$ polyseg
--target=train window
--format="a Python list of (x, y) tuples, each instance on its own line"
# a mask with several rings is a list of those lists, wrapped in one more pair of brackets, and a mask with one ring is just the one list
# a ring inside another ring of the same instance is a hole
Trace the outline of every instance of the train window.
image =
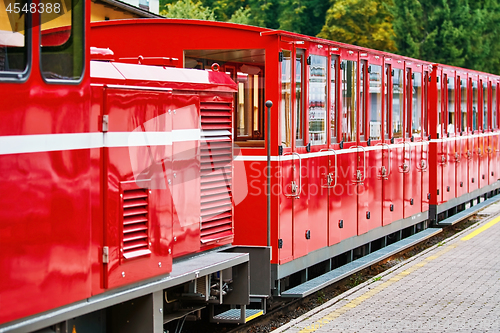
[(283, 50), (283, 60), (281, 63), (281, 99), (280, 103), (281, 125), (281, 144), (286, 147), (291, 147), (291, 114), (292, 116), (291, 109), (292, 109), (291, 104), (291, 52), (287, 50)]
[(428, 111), (428, 84), (427, 84), (429, 79), (428, 72), (424, 70), (423, 77), (424, 82), (423, 89), (423, 113), (422, 111), (423, 117), (423, 133), (424, 137), (428, 136), (429, 132), (429, 127), (428, 114), (427, 109)]
[(411, 129), (412, 131), (412, 135), (420, 136), (422, 129), (422, 108), (421, 110), (422, 104), (422, 73), (413, 73), (412, 76), (412, 125)]
[(309, 142), (313, 145), (326, 144), (326, 107), (327, 85), (327, 57), (315, 55), (311, 55), (311, 63), (309, 67)]
[(84, 24), (85, 16), (84, 11), (85, 1), (71, 0), (41, 0), (45, 8), (54, 8), (50, 11), (45, 11), (41, 13), (41, 19), (42, 23), (41, 28), (42, 32), (41, 39), (41, 69), (43, 77), (50, 82), (58, 82), (77, 81), (81, 79), (83, 73), (85, 48), (84, 37)]
[[(31, 14), (27, 13), (15, 11), (20, 2), (13, 0), (6, 0), (0, 3), (0, 22), (3, 22), (0, 26), (0, 79), (23, 79), (28, 74), (28, 55), (30, 50), (31, 32), (30, 26), (31, 18)], [(28, 7), (31, 2), (31, 0), (27, 2)]]
[(438, 135), (440, 135), (445, 132), (443, 130), (442, 132), (443, 124), (443, 120), (442, 113), (444, 112), (442, 104), (442, 95), (443, 91), (441, 87), (442, 83), (440, 76), (436, 76), (437, 82), (437, 100), (438, 120), (438, 124), (437, 131)]
[(482, 94), (483, 98), (482, 99), (482, 107), (483, 111), (482, 118), (482, 124), (483, 122), (482, 128), (483, 130), (487, 130), (488, 128), (488, 94), (487, 83), (483, 83), (483, 87)]
[(403, 85), (404, 81), (402, 69), (394, 69), (394, 73), (393, 77), (392, 88), (393, 95), (392, 100), (392, 136), (396, 138), (402, 137), (403, 125), (403, 116), (404, 118), (403, 109), (404, 102), (403, 99)]
[(405, 137), (409, 137), (409, 133), (411, 133), (411, 127), (412, 99), (412, 92), (413, 88), (412, 84), (410, 84), (412, 81), (411, 74), (412, 76), (411, 69), (407, 67), (406, 72), (406, 86), (405, 84), (406, 93), (404, 99), (404, 105), (406, 106), (405, 129)]
[(357, 112), (356, 108), (357, 102), (356, 98), (357, 96), (357, 62), (353, 61), (343, 60), (341, 65), (342, 85), (342, 118), (341, 122), (342, 130), (342, 139), (347, 142), (357, 141)]
[(303, 72), (304, 68), (304, 50), (297, 50), (295, 61), (295, 85), (294, 106), (295, 104), (294, 112), (296, 126), (295, 129), (295, 133), (296, 145), (300, 146), (304, 146), (304, 127), (303, 100), (303, 84), (302, 84), (304, 76)]
[(384, 128), (385, 138), (389, 138), (389, 134), (391, 130), (390, 121), (390, 110), (389, 97), (390, 93), (389, 88), (389, 81), (391, 77), (390, 75), (391, 69), (390, 65), (386, 65), (386, 68), (384, 74), (384, 97), (385, 113)]
[(447, 102), (448, 108), (448, 122), (447, 133), (454, 133), (455, 131), (456, 118), (455, 115), (455, 85), (454, 78), (449, 78), (448, 81), (447, 85), (448, 103)]
[[(263, 80), (260, 69), (256, 67), (248, 71), (247, 67), (241, 66), (240, 71), (237, 72), (238, 93), (237, 97), (236, 126), (237, 140), (247, 140), (252, 139), (256, 140), (263, 139), (262, 121), (260, 112), (262, 101), (261, 95), (262, 89), (261, 90)], [(241, 72), (245, 70), (251, 73)]]
[(360, 121), (359, 132), (360, 136), (360, 140), (365, 140), (366, 112), (366, 106), (365, 85), (368, 81), (364, 80), (367, 74), (367, 64), (366, 60), (362, 60), (364, 61), (361, 61), (360, 76), (360, 115), (359, 113)]
[(370, 139), (375, 140), (380, 140), (382, 131), (382, 90), (382, 67), (377, 65), (371, 65), (369, 72), (369, 135)]
[(460, 102), (461, 124), (461, 131), (465, 133), (468, 129), (468, 125), (467, 108), (468, 102), (467, 85), (466, 80), (460, 80), (460, 97), (461, 95)]
[(331, 142), (337, 142), (336, 122), (337, 118), (337, 97), (336, 99), (337, 89), (336, 81), (337, 75), (337, 66), (338, 60), (336, 56), (332, 56), (330, 66), (330, 124)]
[(498, 128), (497, 117), (497, 86), (496, 84), (492, 84), (492, 88), (491, 91), (492, 95), (491, 101), (492, 99), (492, 129), (496, 129)]
[(472, 120), (471, 124), (472, 126), (472, 130), (475, 131), (478, 129), (478, 85), (477, 81), (473, 80), (472, 83)]

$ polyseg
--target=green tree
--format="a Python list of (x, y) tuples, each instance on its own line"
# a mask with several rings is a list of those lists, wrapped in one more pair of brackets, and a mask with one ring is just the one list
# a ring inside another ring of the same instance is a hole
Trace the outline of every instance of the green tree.
[(203, 6), (201, 2), (194, 3), (190, 0), (181, 0), (174, 3), (170, 3), (165, 5), (164, 9), (160, 10), (160, 14), (168, 18), (180, 18), (195, 19), (208, 20), (215, 21), (216, 17), (213, 10), (207, 7)]
[(320, 0), (287, 0), (280, 3), (280, 11), (278, 19), (279, 27), (280, 29), (312, 36), (317, 35), (321, 30), (325, 21), (325, 16), (330, 4), (328, 1)]
[(391, 0), (336, 0), (326, 14), (326, 22), (318, 36), (324, 38), (371, 48), (387, 51), (396, 51), (396, 46), (394, 39), (394, 31), (392, 25), (392, 16), (389, 7)]
[(250, 8), (244, 8), (242, 7), (239, 9), (231, 15), (231, 17), (228, 21), (228, 22), (242, 24), (247, 24), (247, 25), (251, 23), (251, 12)]
[(496, 73), (500, 72), (500, 9), (496, 0), (489, 0), (469, 1), (465, 0), (401, 0), (393, 2), (392, 11), (395, 18), (393, 24), (395, 35), (394, 41), (400, 54), (425, 60), (457, 66)]

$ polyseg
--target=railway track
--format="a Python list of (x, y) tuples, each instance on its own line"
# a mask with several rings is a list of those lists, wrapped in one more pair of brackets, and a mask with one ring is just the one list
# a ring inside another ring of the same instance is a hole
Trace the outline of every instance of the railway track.
[(383, 272), (389, 270), (394, 266), (411, 257), (435, 245), (443, 242), (457, 233), (477, 223), (486, 217), (486, 215), (473, 215), (454, 225), (443, 228), (443, 232), (431, 237), (412, 247), (406, 249), (369, 267), (362, 270), (307, 297), (286, 302), (278, 299), (275, 301), (284, 303), (271, 310), (264, 316), (246, 324), (224, 332), (231, 333), (254, 332), (270, 332), (331, 299), (373, 278)]
[[(433, 246), (442, 242), (463, 230), (477, 223), (488, 215), (475, 214), (466, 218), (459, 222), (450, 226), (444, 227), (442, 232), (423, 241), (413, 246), (384, 259), (379, 262), (353, 274), (343, 279), (304, 298), (292, 299), (276, 297), (269, 300), (270, 307), (265, 315), (251, 321), (245, 324), (236, 326), (232, 325), (216, 324), (210, 324), (199, 322), (185, 322), (182, 328), (182, 332), (187, 333), (201, 332), (214, 333), (270, 332), (333, 298), (373, 278), (383, 272), (389, 270), (394, 266), (411, 257)], [(180, 333), (179, 327), (173, 323), (164, 331), (170, 333)]]

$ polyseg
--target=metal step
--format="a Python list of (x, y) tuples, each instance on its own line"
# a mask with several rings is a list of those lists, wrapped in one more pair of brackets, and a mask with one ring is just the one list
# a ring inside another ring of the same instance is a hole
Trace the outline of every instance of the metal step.
[(359, 271), (414, 245), (441, 232), (442, 228), (429, 228), (411, 236), (373, 252), (365, 256), (317, 277), (281, 293), (281, 297), (299, 298), (307, 296), (354, 273)]
[(439, 222), (438, 221), (438, 226), (450, 226), (455, 224), (463, 220), (476, 213), (480, 210), (490, 205), (500, 201), (500, 195), (497, 195), (484, 201), (469, 208), (458, 213)]
[(214, 316), (211, 321), (219, 323), (239, 323), (243, 324), (264, 314), (264, 310), (260, 309), (248, 309), (244, 306), (240, 309), (231, 309), (227, 311), (220, 314)]

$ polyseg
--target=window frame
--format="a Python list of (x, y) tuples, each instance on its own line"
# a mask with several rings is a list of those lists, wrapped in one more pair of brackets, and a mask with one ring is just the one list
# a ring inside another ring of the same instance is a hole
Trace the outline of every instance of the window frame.
[[(31, 74), (33, 63), (32, 64), (33, 42), (33, 19), (31, 13), (27, 13), (25, 16), (24, 39), (25, 47), (25, 66), (24, 70), (20, 72), (6, 71), (0, 71), (0, 82), (13, 83), (23, 83), (27, 81)], [(33, 2), (30, 0), (26, 3), (29, 5)]]
[[(50, 48), (54, 49), (56, 52), (72, 44), (75, 39), (75, 17), (81, 20), (79, 29), (81, 29), (81, 35), (80, 37), (82, 41), (81, 49), (82, 57), (82, 67), (78, 79), (57, 79), (47, 78), (43, 71), (43, 58), (44, 50), (42, 44), (42, 30), (41, 28), (42, 24), (39, 25), (39, 37), (40, 45), (38, 46), (39, 50), (39, 60), (38, 58), (40, 73), (43, 81), (48, 84), (77, 85), (81, 84), (85, 77), (87, 69), (87, 41), (86, 28), (87, 30), (86, 13), (87, 10), (85, 1), (80, 0), (72, 0), (72, 4), (76, 1), (76, 5), (71, 7), (71, 34), (67, 41), (64, 44), (56, 46), (50, 46)], [(41, 14), (38, 19), (41, 21)]]

